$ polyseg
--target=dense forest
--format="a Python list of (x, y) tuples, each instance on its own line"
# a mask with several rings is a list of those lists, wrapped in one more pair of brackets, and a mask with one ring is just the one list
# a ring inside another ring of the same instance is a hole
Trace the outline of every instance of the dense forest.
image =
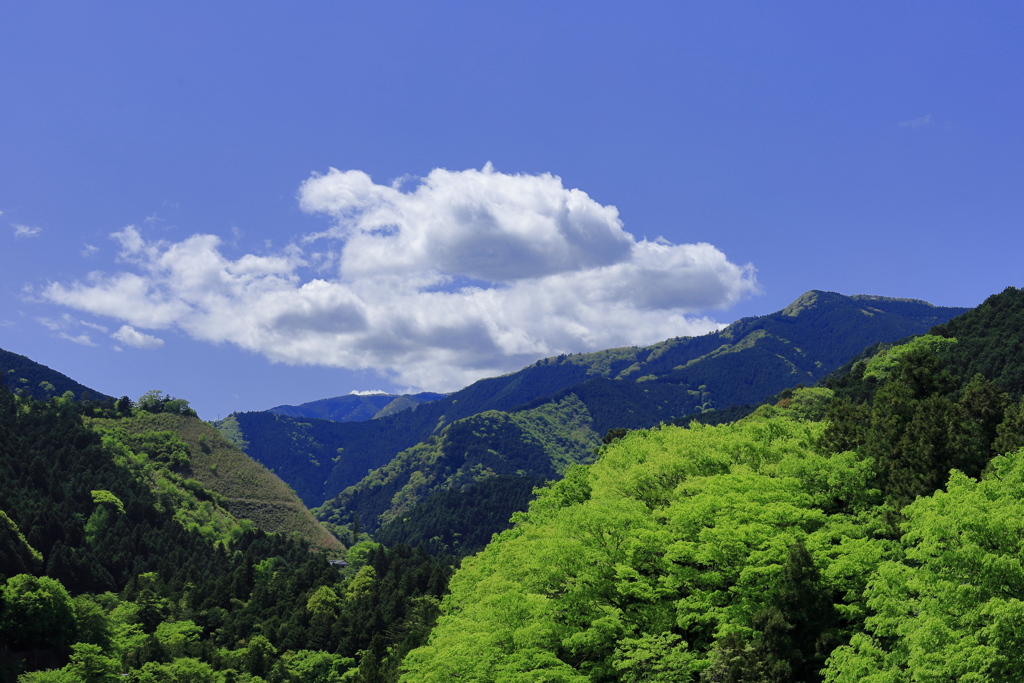
[[(291, 526), (268, 532), (274, 517), (244, 504), (250, 472), (229, 458), (227, 441), (191, 415), (186, 402), (153, 392), (136, 401), (0, 392), (0, 680), (25, 683), (80, 681), (338, 682), (343, 681), (818, 681), (1015, 680), (1024, 663), (1020, 624), (1024, 615), (1024, 355), (1024, 291), (1011, 288), (921, 337), (875, 346), (814, 386), (783, 389), (761, 407), (652, 429), (615, 429), (595, 440), (591, 408), (577, 396), (515, 412), (494, 411), (448, 422), (431, 439), (376, 474), (378, 499), (364, 494), (373, 519), (335, 518), (347, 551)], [(510, 441), (535, 443), (522, 464), (503, 456)], [(579, 456), (559, 458), (549, 445), (560, 439)], [(444, 484), (427, 496), (427, 472)], [(544, 471), (536, 478), (524, 477), (523, 463)], [(511, 509), (511, 527), (490, 537)], [(561, 432), (574, 419), (581, 430)]]
[(0, 387), (0, 578), (0, 681), (341, 681), (375, 681), (394, 673), (403, 653), (424, 640), (447, 582), (451, 561), (399, 543), (387, 549), (368, 540), (349, 548), (347, 566), (334, 566), (329, 551), (295, 533), (265, 533), (252, 520), (236, 517), (223, 506), (228, 500), (189, 475), (193, 464), (189, 444), (175, 430), (140, 430), (139, 421), (180, 418), (181, 405), (171, 405), (172, 414), (147, 412), (167, 405), (121, 401), (107, 408), (76, 402), (70, 394), (44, 402), (18, 397)]
[(777, 401), (732, 424), (632, 431), (605, 447), (595, 464), (571, 468), (563, 480), (541, 490), (525, 514), (456, 572), (429, 644), (406, 657), (404, 681), (865, 681), (1016, 680), (1024, 666), (1020, 624), (1024, 609), (1024, 570), (1021, 565), (1024, 480), (1024, 414), (1019, 347), (1024, 311), (1024, 291), (1008, 289), (972, 312), (905, 344), (883, 349), (818, 387), (785, 392)]

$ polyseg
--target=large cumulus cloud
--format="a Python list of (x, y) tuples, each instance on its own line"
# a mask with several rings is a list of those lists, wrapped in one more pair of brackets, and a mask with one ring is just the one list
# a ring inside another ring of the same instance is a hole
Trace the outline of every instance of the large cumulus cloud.
[(280, 362), (375, 370), (401, 384), (433, 390), (452, 390), (486, 375), (502, 374), (546, 355), (652, 342), (672, 336), (704, 333), (719, 325), (700, 313), (728, 306), (756, 290), (753, 267), (736, 265), (712, 245), (638, 241), (625, 230), (615, 207), (598, 204), (583, 191), (565, 188), (556, 175), (503, 175), (487, 165), (481, 170), (453, 171), (438, 169), (418, 181), (381, 186), (361, 171), (331, 171), (310, 177), (299, 189), (301, 209), (330, 217), (326, 230), (299, 238), (277, 254), (226, 257), (220, 237), (201, 233), (175, 243), (149, 239), (132, 225), (112, 235), (120, 242), (123, 271), (91, 274), (83, 281), (50, 284), (43, 293), (52, 302), (116, 319), (135, 328), (154, 330), (176, 327), (199, 340), (232, 343)]

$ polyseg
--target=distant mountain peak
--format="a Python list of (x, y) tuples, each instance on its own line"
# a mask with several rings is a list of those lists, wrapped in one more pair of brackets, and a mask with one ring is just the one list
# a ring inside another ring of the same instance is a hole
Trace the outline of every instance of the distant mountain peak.
[(932, 308), (937, 308), (934, 304), (920, 299), (861, 294), (853, 295), (845, 295), (837, 292), (822, 290), (810, 290), (803, 294), (781, 311), (782, 316), (795, 317), (803, 312), (824, 304), (833, 304), (841, 302), (848, 302), (859, 304), (867, 302), (888, 303), (899, 303)]

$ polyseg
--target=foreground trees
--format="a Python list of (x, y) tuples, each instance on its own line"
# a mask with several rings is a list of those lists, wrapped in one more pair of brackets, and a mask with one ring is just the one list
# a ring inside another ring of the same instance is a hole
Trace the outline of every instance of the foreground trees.
[(1018, 680), (1024, 663), (1024, 450), (995, 459), (980, 483), (954, 472), (945, 490), (919, 499), (904, 510), (907, 520), (899, 556), (880, 564), (870, 578), (866, 594), (871, 615), (865, 620), (865, 630), (854, 635), (849, 645), (838, 648), (831, 658), (827, 679), (835, 682), (913, 680), (1001, 681)]
[[(731, 425), (633, 432), (605, 448), (596, 464), (571, 470), (564, 480), (544, 489), (515, 523), (456, 573), (429, 643), (406, 657), (404, 681), (833, 681), (1010, 681), (1024, 665), (1024, 450), (992, 457), (1020, 437), (1020, 408), (979, 375), (967, 382), (944, 373), (932, 350), (916, 348), (889, 365), (871, 390), (855, 387), (868, 401), (826, 397), (821, 389), (796, 391), (776, 407), (762, 407), (751, 417)], [(808, 421), (804, 403), (831, 400), (830, 421)]]
[(595, 465), (577, 470), (541, 493), (514, 528), (498, 536), (482, 554), (467, 560), (454, 578), (429, 646), (412, 652), (406, 660), (408, 681), (477, 680), (697, 680), (704, 671), (706, 680), (752, 680), (744, 672), (768, 673), (768, 680), (815, 680), (843, 626), (862, 614), (863, 567), (875, 565), (887, 551), (884, 543), (874, 545), (870, 511), (881, 495), (869, 486), (870, 464), (852, 453), (824, 456), (814, 450), (823, 425), (761, 415), (741, 425), (633, 432), (609, 447)]

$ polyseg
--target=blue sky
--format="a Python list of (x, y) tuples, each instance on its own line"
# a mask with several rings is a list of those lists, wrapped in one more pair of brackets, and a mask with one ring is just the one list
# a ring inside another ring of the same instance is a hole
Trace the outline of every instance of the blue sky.
[(0, 348), (24, 354), (107, 394), (136, 396), (155, 388), (188, 399), (205, 419), (368, 389), (449, 390), (553, 354), (651, 342), (780, 309), (808, 289), (918, 298), (942, 305), (972, 306), (1021, 279), (1024, 224), (1024, 7), (1015, 3), (896, 3), (313, 2), (4, 3), (0, 22)]

